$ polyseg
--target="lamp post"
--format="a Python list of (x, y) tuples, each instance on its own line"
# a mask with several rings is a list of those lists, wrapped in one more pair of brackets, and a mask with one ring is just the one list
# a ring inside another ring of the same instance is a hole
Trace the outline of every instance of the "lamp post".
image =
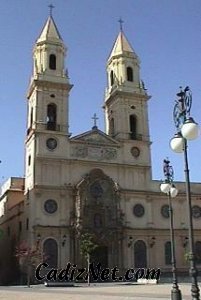
[(164, 171), (165, 180), (160, 186), (160, 188), (162, 192), (167, 194), (168, 196), (169, 211), (170, 223), (170, 227), (171, 247), (171, 254), (172, 274), (173, 277), (172, 282), (173, 284), (171, 292), (171, 300), (181, 300), (182, 298), (181, 292), (178, 286), (177, 277), (176, 260), (175, 253), (175, 249), (174, 228), (173, 215), (172, 202), (172, 198), (176, 197), (178, 192), (178, 191), (173, 184), (173, 168), (174, 167), (170, 166), (170, 162), (168, 159), (164, 159), (163, 164), (163, 173)]
[(170, 146), (172, 150), (178, 153), (184, 153), (184, 163), (185, 167), (184, 170), (185, 174), (186, 190), (186, 196), (188, 213), (189, 247), (189, 259), (190, 267), (189, 271), (191, 278), (192, 283), (191, 288), (191, 295), (193, 300), (198, 300), (200, 299), (198, 283), (197, 278), (198, 273), (196, 267), (194, 249), (194, 238), (192, 216), (192, 210), (191, 197), (190, 182), (188, 162), (187, 147), (187, 140), (192, 140), (197, 138), (199, 129), (198, 125), (190, 116), (190, 112), (192, 104), (192, 94), (188, 85), (184, 90), (180, 88), (181, 89), (179, 93), (177, 93), (178, 98), (174, 107), (173, 114), (175, 125), (177, 129), (177, 132), (170, 142)]

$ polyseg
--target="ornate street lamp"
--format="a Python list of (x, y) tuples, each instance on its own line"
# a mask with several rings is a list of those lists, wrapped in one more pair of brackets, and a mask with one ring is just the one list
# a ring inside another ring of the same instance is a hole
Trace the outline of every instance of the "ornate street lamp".
[(181, 292), (178, 286), (177, 275), (176, 263), (175, 250), (174, 228), (173, 216), (172, 203), (172, 198), (176, 197), (178, 192), (178, 191), (173, 184), (173, 168), (174, 167), (170, 166), (170, 161), (166, 158), (163, 162), (163, 170), (165, 178), (165, 180), (160, 186), (160, 188), (162, 192), (167, 194), (168, 196), (169, 211), (170, 223), (170, 227), (171, 247), (171, 253), (172, 273), (173, 278), (172, 282), (173, 284), (171, 292), (171, 300), (181, 300), (182, 298)]
[(185, 171), (186, 191), (186, 195), (188, 211), (189, 231), (189, 258), (190, 268), (189, 272), (192, 280), (191, 291), (192, 299), (196, 300), (200, 300), (197, 278), (198, 273), (196, 267), (194, 249), (194, 238), (192, 216), (192, 209), (191, 198), (190, 183), (188, 163), (187, 146), (187, 140), (192, 140), (198, 138), (199, 129), (198, 125), (193, 119), (190, 115), (190, 112), (192, 104), (192, 94), (188, 85), (184, 90), (181, 89), (179, 93), (177, 93), (178, 98), (174, 107), (173, 114), (175, 125), (177, 129), (177, 134), (170, 140), (170, 145), (173, 151), (180, 153), (184, 152), (184, 162), (185, 166), (184, 173)]

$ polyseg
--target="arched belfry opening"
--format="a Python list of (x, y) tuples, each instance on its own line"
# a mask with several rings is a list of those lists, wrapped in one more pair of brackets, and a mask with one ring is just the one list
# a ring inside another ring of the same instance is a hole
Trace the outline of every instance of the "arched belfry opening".
[(33, 107), (31, 107), (30, 118), (30, 127), (32, 127), (33, 123)]
[[(94, 169), (90, 171), (90, 173), (85, 175), (81, 181), (76, 185), (75, 198), (75, 206), (74, 227), (75, 235), (81, 235), (87, 232), (93, 235), (95, 242), (98, 246), (97, 250), (93, 254), (93, 258), (96, 262), (101, 259), (101, 248), (104, 253), (104, 257), (102, 263), (108, 267), (119, 263), (123, 256), (122, 249), (122, 245), (124, 225), (124, 215), (120, 206), (121, 192), (117, 183), (116, 183), (100, 169)], [(79, 242), (77, 242), (77, 250), (79, 247)]]
[(56, 104), (52, 103), (47, 106), (47, 130), (51, 130), (55, 131), (56, 130), (57, 114), (57, 108)]
[(110, 85), (113, 86), (114, 84), (114, 74), (113, 69), (110, 73)]
[(50, 54), (49, 59), (49, 69), (54, 70), (56, 70), (56, 55), (54, 54)]
[(29, 134), (32, 128), (33, 124), (33, 107), (30, 107), (29, 119), (28, 123), (27, 136)]
[(133, 69), (131, 67), (127, 67), (127, 81), (133, 82)]

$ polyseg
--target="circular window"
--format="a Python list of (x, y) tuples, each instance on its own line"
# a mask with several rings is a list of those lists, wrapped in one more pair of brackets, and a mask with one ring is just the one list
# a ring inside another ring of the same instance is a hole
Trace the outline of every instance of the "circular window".
[(192, 216), (195, 218), (200, 218), (201, 216), (201, 207), (200, 207), (196, 205), (192, 207)]
[(167, 205), (163, 205), (161, 208), (161, 213), (164, 218), (169, 218), (169, 206)]
[(57, 140), (53, 138), (49, 138), (48, 140), (47, 138), (46, 144), (48, 149), (50, 150), (54, 150), (57, 146)]
[(131, 151), (132, 156), (136, 158), (139, 157), (140, 153), (140, 149), (137, 147), (133, 147), (132, 146)]
[(52, 199), (47, 199), (49, 200), (46, 200), (44, 204), (44, 208), (47, 213), (52, 214), (57, 211), (57, 208), (58, 206), (56, 201)]
[(133, 214), (137, 217), (142, 217), (143, 216), (145, 211), (144, 206), (140, 204), (136, 204), (133, 208)]

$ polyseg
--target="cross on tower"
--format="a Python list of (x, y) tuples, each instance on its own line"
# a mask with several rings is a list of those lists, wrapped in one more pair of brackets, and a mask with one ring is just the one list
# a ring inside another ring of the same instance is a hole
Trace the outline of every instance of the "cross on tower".
[(92, 129), (97, 129), (97, 120), (99, 119), (96, 114), (95, 112), (92, 118), (94, 121), (94, 127), (93, 125)]
[(123, 29), (123, 25), (124, 21), (120, 18), (118, 21), (120, 24), (120, 30), (122, 33)]
[(50, 11), (49, 12), (50, 16), (52, 16), (52, 10), (56, 7), (51, 4), (48, 6)]

